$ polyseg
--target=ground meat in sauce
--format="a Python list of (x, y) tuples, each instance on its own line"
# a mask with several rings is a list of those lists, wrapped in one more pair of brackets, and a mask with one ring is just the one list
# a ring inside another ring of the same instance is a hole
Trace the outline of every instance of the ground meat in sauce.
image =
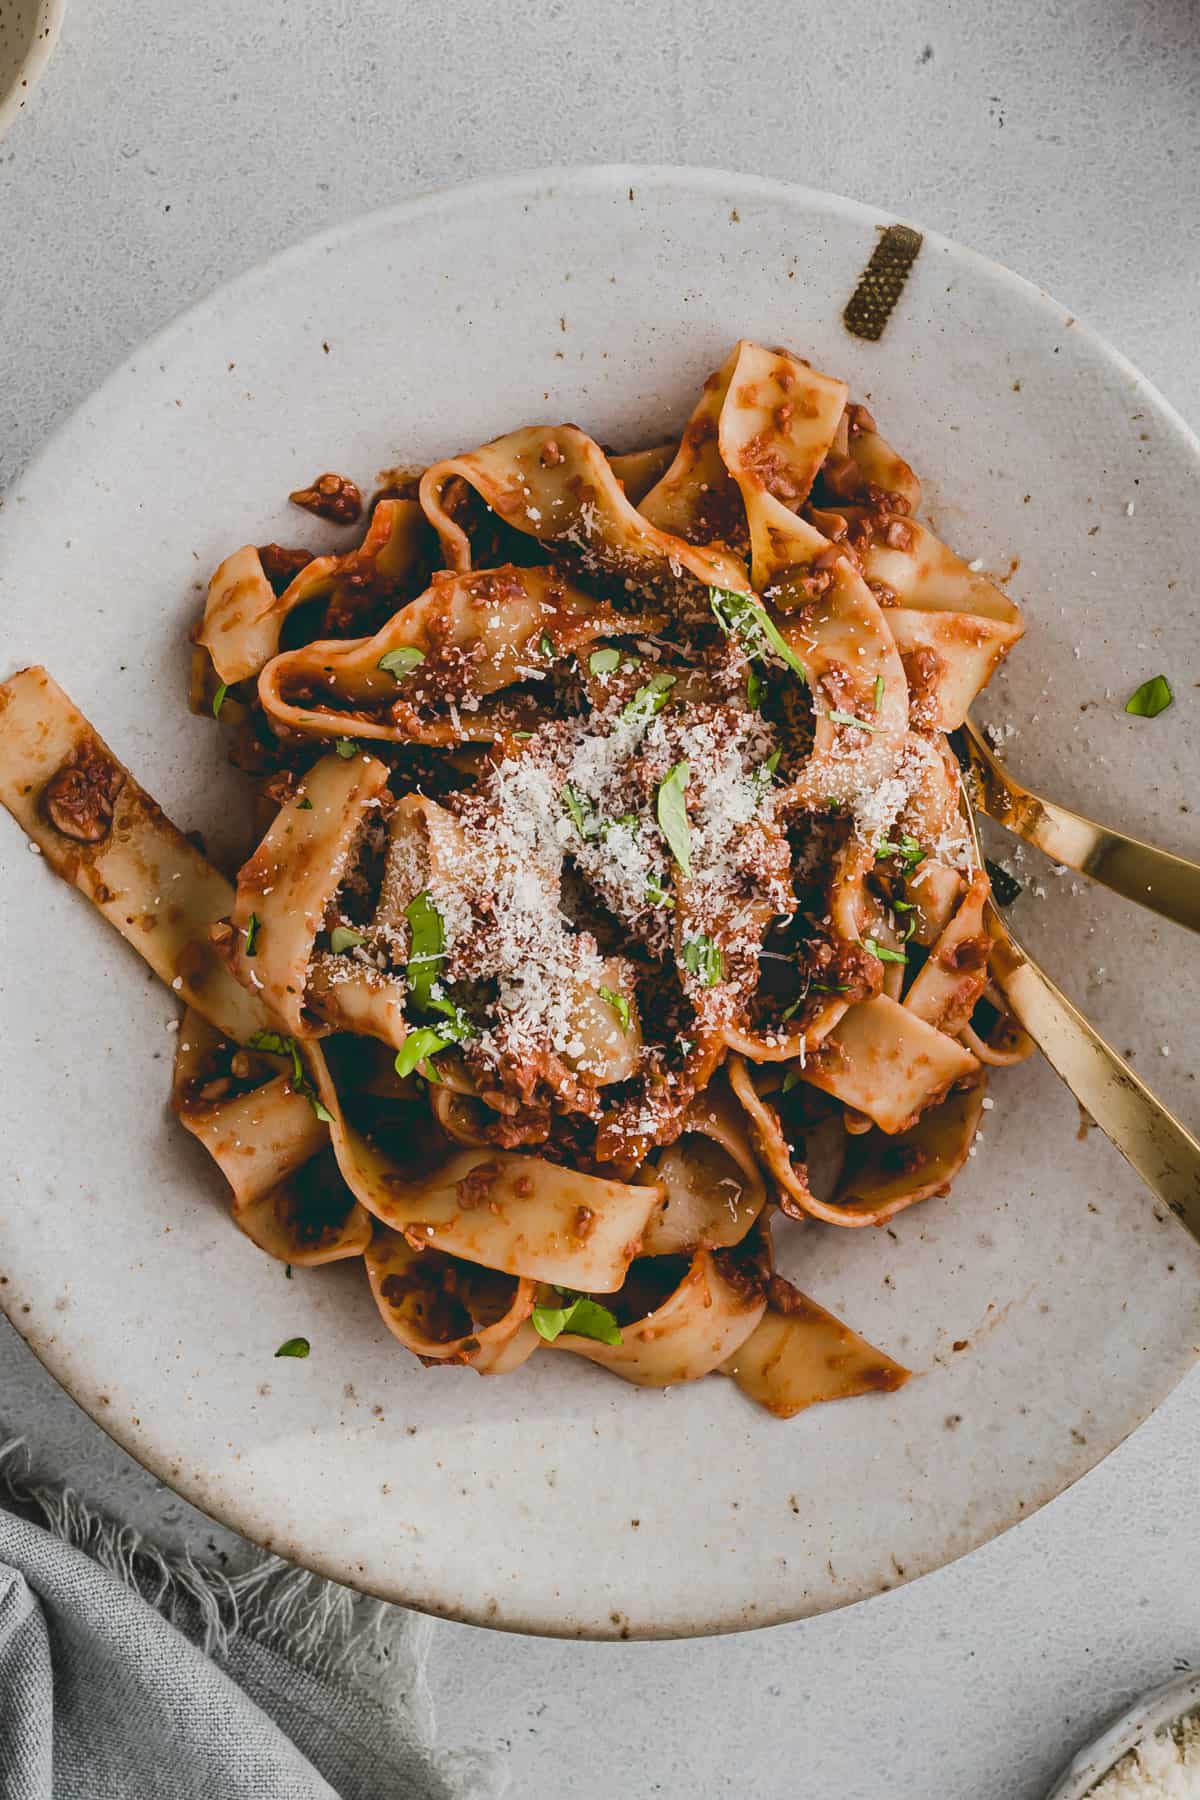
[(277, 596), (284, 591), (299, 572), (314, 560), (314, 553), (305, 549), (287, 548), (274, 542), (257, 548), (263, 571)]
[(363, 508), (361, 492), (350, 478), (329, 471), (317, 477), (311, 485), (291, 492), (289, 498), (293, 504), (336, 524), (352, 524), (360, 518)]
[(62, 835), (77, 842), (95, 845), (104, 840), (111, 830), (116, 798), (125, 782), (124, 772), (105, 755), (94, 741), (85, 740), (74, 749), (43, 789), (42, 810), (49, 823)]

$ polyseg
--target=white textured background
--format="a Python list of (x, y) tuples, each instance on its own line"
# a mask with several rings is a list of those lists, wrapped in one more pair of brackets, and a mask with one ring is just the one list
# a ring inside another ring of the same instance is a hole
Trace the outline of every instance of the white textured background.
[[(275, 249), (328, 223), (430, 186), (545, 163), (636, 159), (736, 166), (848, 194), (953, 235), (1029, 276), (1110, 337), (1200, 425), (1200, 11), (1191, 0), (843, 0), (820, 7), (766, 0), (528, 1), (517, 11), (474, 0), (440, 8), (397, 0), (74, 0), (47, 80), (0, 149), (0, 491), (58, 420), (129, 350), (193, 299)], [(734, 1639), (647, 1646), (569, 1645), (436, 1625), (431, 1678), (445, 1742), (510, 1746), (515, 1795), (837, 1797), (841, 1800), (1036, 1800), (1068, 1750), (1125, 1700), (1184, 1665), (1200, 1666), (1200, 1380), (1194, 1379), (1109, 1462), (1039, 1516), (948, 1571), (845, 1614)], [(238, 1557), (239, 1545), (141, 1473), (55, 1388), (6, 1326), (0, 1326), (0, 1424), (27, 1433), (43, 1470), (169, 1541)]]

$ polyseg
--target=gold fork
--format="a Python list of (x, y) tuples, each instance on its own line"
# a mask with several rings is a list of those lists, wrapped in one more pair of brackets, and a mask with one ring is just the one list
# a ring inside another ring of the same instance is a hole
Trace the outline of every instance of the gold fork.
[[(1193, 1236), (1200, 1240), (1200, 1144), (1017, 943), (993, 904), (989, 903), (985, 922), (995, 941), (990, 967), (1016, 1019), (1093, 1120), (1159, 1198), (1181, 1219)], [(962, 785), (963, 808), (979, 867), (983, 866), (983, 853), (965, 780)]]
[(1116, 892), (1193, 931), (1200, 931), (1200, 865), (1099, 824), (1020, 785), (995, 755), (969, 716), (951, 740), (965, 773), (972, 803), (1015, 835), (1031, 843), (1058, 862), (1091, 877)]

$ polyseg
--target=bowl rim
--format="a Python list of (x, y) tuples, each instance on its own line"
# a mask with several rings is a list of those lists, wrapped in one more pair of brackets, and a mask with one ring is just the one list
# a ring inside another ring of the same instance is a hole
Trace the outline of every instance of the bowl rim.
[[(606, 193), (627, 186), (715, 195), (735, 189), (749, 200), (806, 206), (874, 232), (898, 221), (900, 215), (845, 196), (774, 178), (704, 165), (606, 162), (533, 168), (423, 189), (391, 204), (342, 219), (265, 256), (209, 290), (128, 350), (47, 436), (11, 484), (14, 494), (80, 421), (129, 378), (133, 365), (184, 340), (215, 300), (247, 300), (268, 289), (280, 270), (319, 251), (335, 250), (382, 226), (403, 225), (487, 200), (499, 203), (552, 196), (559, 188)], [(1117, 377), (1121, 377), (1182, 441), (1200, 466), (1200, 437), (1151, 381), (1126, 356), (1037, 284), (968, 246), (906, 218), (929, 245), (990, 282), (1006, 287), (1060, 327), (1068, 323)], [(616, 1635), (598, 1620), (575, 1625), (517, 1610), (490, 1616), (461, 1598), (404, 1600), (393, 1594), (386, 1596), (437, 1616), (519, 1633), (603, 1639)], [(29, 1343), (39, 1361), (101, 1428), (143, 1467), (204, 1512), (208, 1506), (192, 1482), (173, 1477), (169, 1455), (148, 1451), (56, 1372), (56, 1359)], [(714, 1615), (667, 1631), (635, 1630), (635, 1638), (680, 1638), (737, 1632), (822, 1614), (788, 1606), (757, 1617)], [(921, 1571), (930, 1573), (1022, 1523), (1104, 1459), (1098, 1455), (1076, 1475), (1052, 1481), (1026, 1510), (1016, 1513), (969, 1547), (936, 1558)], [(366, 1593), (380, 1592), (330, 1556), (309, 1552), (303, 1565)], [(254, 1543), (262, 1540), (236, 1504), (227, 1499), (211, 1514)], [(846, 1594), (840, 1605), (859, 1604), (884, 1590), (868, 1587), (864, 1592)], [(1176, 1383), (1171, 1382), (1140, 1418), (1148, 1419)], [(14, 1305), (8, 1316), (27, 1343), (19, 1309)], [(66, 0), (42, 0), (62, 12)]]
[(10, 85), (0, 96), (0, 136), (4, 133), (20, 114), (45, 71), (56, 45), (66, 9), (66, 0), (37, 0), (33, 23), (33, 34), (24, 58), (15, 70)]
[(1046, 1800), (1085, 1800), (1126, 1755), (1140, 1743), (1155, 1733), (1200, 1711), (1200, 1672), (1193, 1671), (1151, 1690), (1111, 1721), (1099, 1736), (1076, 1753), (1049, 1794)]

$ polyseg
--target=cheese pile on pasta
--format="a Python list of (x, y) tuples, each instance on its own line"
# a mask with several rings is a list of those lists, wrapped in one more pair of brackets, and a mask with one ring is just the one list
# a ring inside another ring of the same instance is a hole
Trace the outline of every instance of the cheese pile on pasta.
[[(1013, 603), (918, 522), (920, 483), (843, 385), (790, 353), (742, 341), (707, 383), (679, 442), (614, 456), (575, 426), (528, 427), (428, 468), (386, 472), (358, 547), (320, 556), (271, 545), (238, 549), (215, 571), (194, 643), (193, 703), (231, 729), (234, 760), (256, 777), (259, 841), (232, 883), (172, 826), (42, 669), (0, 686), (4, 741), (0, 796), (57, 871), (75, 882), (186, 1002), (174, 1077), (175, 1108), (228, 1178), (235, 1222), (263, 1250), (296, 1266), (360, 1257), (387, 1328), (423, 1361), (507, 1372), (548, 1347), (586, 1356), (639, 1385), (665, 1386), (721, 1370), (773, 1413), (904, 1382), (908, 1372), (774, 1272), (772, 1221), (873, 1225), (948, 1185), (967, 1157), (983, 1106), (985, 1066), (1028, 1053), (988, 975), (987, 873), (973, 866), (946, 734), (1022, 631)], [(362, 510), (353, 482), (330, 474), (293, 499), (343, 524)], [(809, 1183), (817, 1152), (831, 1176)]]

